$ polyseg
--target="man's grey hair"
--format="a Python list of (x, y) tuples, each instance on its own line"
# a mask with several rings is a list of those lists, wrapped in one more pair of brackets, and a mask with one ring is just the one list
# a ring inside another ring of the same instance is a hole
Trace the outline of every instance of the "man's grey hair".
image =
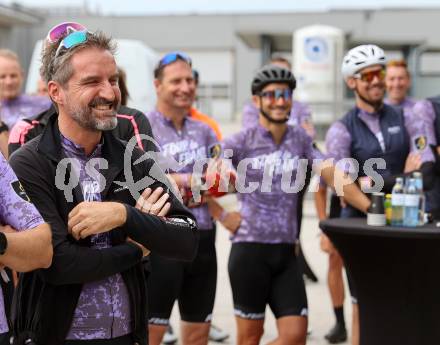
[(79, 51), (86, 48), (96, 48), (109, 51), (114, 56), (116, 52), (116, 44), (111, 37), (107, 36), (101, 31), (98, 31), (93, 33), (87, 31), (87, 41), (60, 53), (57, 57), (55, 57), (57, 49), (64, 37), (60, 38), (57, 42), (51, 44), (45, 41), (45, 45), (42, 50), (41, 60), (42, 64), (40, 68), (40, 74), (43, 80), (47, 83), (50, 81), (55, 81), (64, 86), (72, 76), (74, 72), (71, 62), (72, 56)]

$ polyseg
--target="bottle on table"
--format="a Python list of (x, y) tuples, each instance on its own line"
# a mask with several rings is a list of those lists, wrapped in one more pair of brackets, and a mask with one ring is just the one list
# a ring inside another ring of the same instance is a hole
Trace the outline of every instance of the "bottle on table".
[(391, 194), (386, 194), (385, 197), (385, 204), (384, 202), (386, 221), (386, 225), (391, 225), (392, 217), (392, 207), (391, 198)]
[(405, 197), (404, 190), (403, 178), (398, 177), (400, 178), (396, 178), (396, 182), (392, 190), (391, 199), (391, 206), (392, 210), (391, 219), (391, 226), (403, 226), (403, 213)]
[(414, 172), (413, 175), (415, 182), (416, 189), (419, 196), (419, 200), (418, 219), (418, 225), (423, 225), (425, 222), (425, 208), (426, 200), (425, 196), (423, 192), (423, 180), (422, 173), (420, 172)]
[(419, 222), (419, 205), (420, 197), (416, 187), (416, 180), (410, 177), (407, 190), (405, 191), (405, 195), (404, 218), (403, 225), (407, 227), (414, 227), (418, 226)]

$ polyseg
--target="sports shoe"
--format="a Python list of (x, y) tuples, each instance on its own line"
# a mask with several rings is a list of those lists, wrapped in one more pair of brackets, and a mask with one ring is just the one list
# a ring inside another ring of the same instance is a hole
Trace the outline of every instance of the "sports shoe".
[(175, 335), (171, 326), (168, 326), (163, 338), (162, 343), (168, 345), (172, 345), (176, 343), (178, 339), (176, 335)]
[(229, 338), (229, 334), (217, 327), (212, 324), (211, 324), (209, 332), (209, 340), (216, 342), (221, 342), (228, 338)]
[(336, 323), (334, 327), (325, 335), (325, 339), (331, 344), (335, 344), (345, 342), (347, 339), (347, 333), (346, 328), (342, 325)]

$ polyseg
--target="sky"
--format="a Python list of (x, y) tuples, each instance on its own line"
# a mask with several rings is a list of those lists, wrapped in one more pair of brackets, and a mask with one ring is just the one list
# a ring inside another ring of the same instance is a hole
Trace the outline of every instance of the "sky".
[(14, 2), (28, 6), (82, 6), (85, 4), (93, 11), (98, 10), (101, 14), (124, 15), (149, 15), (172, 14), (237, 13), (253, 13), (297, 11), (324, 11), (328, 9), (338, 9), (345, 8), (349, 9), (358, 8), (369, 8), (373, 9), (390, 7), (395, 8), (409, 7), (413, 8), (430, 7), (440, 7), (440, 0), (370, 0), (366, 1), (340, 0), (280, 0), (276, 1), (260, 0), (13, 0), (0, 0), (0, 4), (4, 4), (9, 5)]

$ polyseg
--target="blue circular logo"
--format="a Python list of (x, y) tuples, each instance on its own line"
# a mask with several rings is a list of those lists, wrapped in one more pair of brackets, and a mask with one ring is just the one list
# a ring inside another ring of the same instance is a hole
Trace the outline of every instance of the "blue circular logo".
[(304, 48), (306, 57), (311, 61), (316, 63), (323, 62), (327, 60), (328, 54), (328, 47), (327, 43), (323, 38), (319, 37), (310, 37), (305, 39), (304, 44)]

